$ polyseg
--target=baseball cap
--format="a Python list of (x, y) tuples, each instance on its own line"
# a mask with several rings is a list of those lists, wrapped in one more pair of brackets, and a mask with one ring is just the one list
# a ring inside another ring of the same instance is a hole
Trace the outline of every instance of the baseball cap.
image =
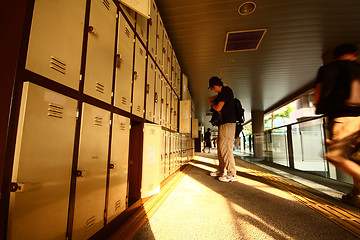
[(223, 83), (219, 77), (214, 76), (210, 78), (209, 81), (209, 89), (210, 89), (215, 85), (219, 86), (223, 86)]

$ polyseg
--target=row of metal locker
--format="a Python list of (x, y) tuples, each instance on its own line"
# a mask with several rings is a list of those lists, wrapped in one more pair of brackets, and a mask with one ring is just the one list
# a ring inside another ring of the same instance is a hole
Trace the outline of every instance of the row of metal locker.
[[(65, 239), (68, 221), (71, 175), (72, 171), (76, 171), (75, 203), (73, 221), (72, 239), (86, 239), (90, 237), (103, 227), (104, 223), (112, 220), (127, 208), (130, 123), (130, 119), (86, 103), (82, 105), (81, 126), (77, 160), (77, 169), (73, 169), (75, 126), (77, 118), (77, 101), (29, 82), (25, 82), (23, 91), (12, 177), (13, 191), (10, 195), (10, 202), (8, 226), (8, 239)], [(160, 125), (145, 123), (144, 128), (142, 167), (141, 199), (159, 192), (161, 181), (184, 165), (191, 159), (193, 152), (193, 140), (187, 136), (165, 130)]]
[[(116, 6), (112, 0), (91, 0), (88, 24), (85, 23), (86, 0), (71, 1), (71, 0), (58, 1), (36, 0), (34, 7), (25, 69), (79, 91), (80, 81), (83, 81), (83, 93), (109, 104), (111, 104), (112, 97), (114, 106), (140, 117), (144, 117), (148, 120), (177, 131), (178, 100), (181, 92), (181, 69), (154, 1), (151, 7), (151, 16), (149, 20), (123, 5)], [(83, 44), (86, 45), (85, 62), (84, 69), (81, 69)]]
[[(92, 236), (129, 207), (129, 165), (135, 159), (130, 159), (131, 119), (134, 115), (153, 123), (142, 123), (143, 131), (141, 167), (141, 199), (160, 191), (160, 183), (192, 158), (194, 149), (193, 139), (178, 132), (178, 104), (181, 93), (181, 69), (154, 1), (151, 6), (151, 18), (147, 19), (117, 1), (107, 0), (65, 0), (59, 1), (35, 0), (32, 12), (32, 18), (25, 62), (25, 70), (35, 73), (45, 80), (42, 87), (27, 79), (21, 79), (23, 86), (12, 173), (7, 239), (87, 239)], [(62, 85), (91, 97), (89, 101), (67, 94), (68, 90), (45, 87), (52, 82)], [(112, 110), (99, 107), (98, 100), (106, 104), (110, 104), (131, 114), (123, 116)]]

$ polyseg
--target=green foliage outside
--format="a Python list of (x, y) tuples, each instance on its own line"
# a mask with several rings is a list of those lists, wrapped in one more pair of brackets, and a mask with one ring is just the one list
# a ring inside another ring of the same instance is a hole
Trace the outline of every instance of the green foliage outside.
[(265, 130), (271, 129), (277, 127), (285, 125), (290, 123), (290, 113), (296, 110), (295, 102), (293, 102), (275, 111), (264, 116), (264, 121), (265, 127), (264, 125)]

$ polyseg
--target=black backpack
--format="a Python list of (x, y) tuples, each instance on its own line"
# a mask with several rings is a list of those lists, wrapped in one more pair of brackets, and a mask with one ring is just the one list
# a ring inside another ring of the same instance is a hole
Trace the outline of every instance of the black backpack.
[(236, 120), (236, 122), (243, 123), (245, 122), (244, 112), (245, 112), (239, 99), (235, 98), (234, 99), (234, 108)]
[(244, 114), (245, 110), (243, 108), (241, 103), (239, 99), (235, 98), (234, 99), (234, 108), (236, 120), (236, 124), (235, 139), (238, 137), (241, 132), (243, 128), (242, 123), (246, 122), (245, 121), (245, 117)]

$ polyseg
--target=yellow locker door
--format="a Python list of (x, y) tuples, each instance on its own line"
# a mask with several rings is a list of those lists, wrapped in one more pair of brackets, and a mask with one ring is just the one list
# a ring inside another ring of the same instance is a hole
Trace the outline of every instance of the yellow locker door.
[(141, 199), (155, 194), (160, 192), (160, 188), (161, 176), (160, 177), (161, 169), (160, 171), (161, 165), (161, 136), (162, 130), (160, 125), (145, 123), (144, 126), (144, 132), (143, 155), (142, 173), (141, 194)]
[(146, 92), (146, 119), (153, 122), (154, 120), (154, 109), (155, 101), (154, 103), (155, 85), (155, 76), (156, 74), (155, 69), (155, 65), (151, 58), (149, 58), (148, 61), (147, 81)]
[(165, 127), (166, 127), (166, 114), (167, 92), (167, 83), (164, 77), (162, 79), (161, 102), (161, 116), (160, 121), (161, 119), (161, 125)]
[(140, 37), (140, 38), (146, 45), (147, 41), (147, 18), (139, 14), (136, 14), (136, 31)]
[(150, 53), (153, 57), (155, 60), (156, 54), (156, 47), (157, 31), (156, 33), (157, 27), (157, 7), (154, 0), (152, 0), (151, 3), (150, 15), (149, 26), (149, 34), (148, 45), (148, 49)]
[(77, 107), (77, 101), (28, 82), (24, 83), (15, 151), (12, 179), (13, 191), (10, 195), (10, 202), (8, 226), (8, 240), (49, 239), (66, 239), (67, 222), (69, 197), (73, 152)]
[(164, 32), (164, 27), (163, 22), (159, 13), (157, 15), (157, 35), (156, 44), (157, 48), (156, 53), (156, 59), (157, 63), (161, 70), (163, 70), (163, 62), (164, 54), (163, 50)]
[(112, 0), (91, 0), (89, 25), (88, 30), (88, 38), (84, 85), (84, 93), (88, 95), (108, 103), (111, 103), (112, 84), (114, 57), (115, 36), (117, 7), (115, 5)]
[(133, 62), (134, 40), (134, 34), (132, 29), (121, 13), (119, 17), (118, 41), (117, 46), (115, 82), (114, 105), (119, 108), (124, 110), (130, 113), (131, 101), (132, 82), (133, 68)]
[(112, 142), (111, 149), (110, 170), (109, 193), (107, 219), (108, 223), (126, 209), (127, 196), (128, 176), (128, 165), (129, 145), (130, 123), (130, 119), (119, 115), (114, 113), (112, 123)]
[(133, 80), (134, 78), (133, 88), (132, 109), (132, 113), (140, 117), (144, 117), (144, 110), (145, 80), (146, 58), (146, 51), (145, 49), (138, 39), (136, 39), (135, 42), (135, 56), (134, 75)]
[(156, 66), (156, 70), (155, 87), (155, 97), (154, 95), (155, 103), (155, 123), (159, 124), (162, 122), (160, 121), (161, 115), (161, 91), (162, 79), (162, 75), (159, 69)]
[(83, 107), (81, 128), (80, 139), (76, 187), (74, 217), (73, 232), (72, 239), (87, 239), (103, 227), (104, 221), (105, 195), (106, 186), (109, 134), (110, 112), (88, 104), (84, 102)]
[(25, 68), (31, 71), (67, 86), (77, 90), (79, 85), (82, 48), (84, 24), (85, 12), (85, 0), (74, 1), (70, 0), (57, 1), (37, 0), (35, 2), (30, 34), (27, 56)]

